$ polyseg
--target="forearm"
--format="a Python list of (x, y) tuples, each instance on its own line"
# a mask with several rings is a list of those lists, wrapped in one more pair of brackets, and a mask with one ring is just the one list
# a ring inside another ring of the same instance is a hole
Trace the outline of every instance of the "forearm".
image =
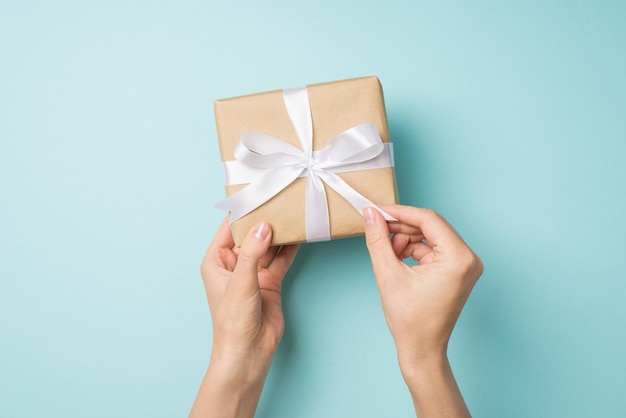
[(210, 363), (189, 416), (193, 418), (252, 418), (256, 410), (271, 362), (271, 357), (260, 359), (256, 359), (252, 362), (248, 363), (224, 356), (212, 355)]
[(410, 390), (418, 418), (437, 418), (441, 417), (460, 418), (471, 417), (457, 384), (450, 365), (446, 355), (442, 354), (424, 360), (408, 359), (400, 359), (400, 364), (403, 376)]

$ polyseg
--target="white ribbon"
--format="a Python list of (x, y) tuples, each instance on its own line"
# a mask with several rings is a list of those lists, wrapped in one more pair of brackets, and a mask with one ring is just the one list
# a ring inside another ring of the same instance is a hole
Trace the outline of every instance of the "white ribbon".
[(217, 204), (217, 208), (231, 211), (230, 223), (234, 222), (265, 203), (299, 177), (306, 177), (305, 215), (306, 235), (307, 242), (330, 240), (330, 231), (327, 198), (322, 181), (335, 190), (362, 214), (365, 207), (376, 207), (387, 220), (396, 220), (351, 187), (335, 173), (393, 166), (393, 150), (390, 143), (383, 143), (374, 124), (358, 125), (341, 133), (320, 151), (312, 151), (313, 130), (307, 88), (283, 89), (283, 96), (287, 111), (300, 142), (302, 150), (281, 139), (263, 133), (247, 132), (242, 135), (234, 153), (237, 161), (224, 162), (226, 184), (249, 184), (243, 189)]

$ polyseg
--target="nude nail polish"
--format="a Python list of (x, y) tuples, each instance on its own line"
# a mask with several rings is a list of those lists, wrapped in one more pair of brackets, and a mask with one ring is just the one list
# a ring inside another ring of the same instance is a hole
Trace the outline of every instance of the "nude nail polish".
[(257, 225), (255, 232), (255, 237), (260, 240), (265, 240), (265, 239), (268, 235), (269, 231), (269, 227), (267, 223), (265, 222), (261, 222), (261, 223)]

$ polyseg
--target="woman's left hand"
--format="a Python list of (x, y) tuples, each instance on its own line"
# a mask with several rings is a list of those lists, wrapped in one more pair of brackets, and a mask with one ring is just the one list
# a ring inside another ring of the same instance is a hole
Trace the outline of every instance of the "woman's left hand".
[(298, 246), (270, 247), (271, 227), (262, 221), (249, 232), (240, 248), (236, 247), (226, 217), (206, 253), (201, 270), (213, 324), (213, 346), (209, 367), (190, 416), (210, 416), (218, 411), (233, 408), (233, 413), (222, 416), (253, 417), (272, 358), (283, 335), (284, 323), (281, 301), (281, 291), (282, 281), (298, 250)]

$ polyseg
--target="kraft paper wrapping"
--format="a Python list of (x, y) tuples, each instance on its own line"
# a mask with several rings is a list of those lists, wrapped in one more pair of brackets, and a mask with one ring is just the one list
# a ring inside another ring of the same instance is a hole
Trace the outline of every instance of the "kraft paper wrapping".
[[(390, 142), (382, 90), (377, 76), (359, 78), (312, 85), (307, 86), (313, 126), (313, 150), (320, 150), (340, 133), (357, 125), (371, 123), (375, 125), (383, 142)], [(284, 140), (297, 147), (301, 148), (284, 103), (282, 90), (268, 92), (214, 101), (214, 108), (221, 158), (222, 162), (234, 160), (234, 150), (242, 134), (249, 131), (265, 133)], [(272, 245), (280, 245), (305, 242), (305, 190), (306, 178), (298, 178), (285, 189), (261, 206), (235, 222), (231, 226), (235, 244), (240, 245), (249, 230), (262, 220), (268, 222), (273, 230)], [(397, 191), (393, 167), (376, 169), (341, 173), (337, 174), (357, 191), (377, 205), (397, 203)], [(362, 215), (335, 191), (325, 184), (329, 209), (331, 239), (362, 235), (364, 231)], [(226, 186), (226, 195), (231, 196), (246, 185)]]

